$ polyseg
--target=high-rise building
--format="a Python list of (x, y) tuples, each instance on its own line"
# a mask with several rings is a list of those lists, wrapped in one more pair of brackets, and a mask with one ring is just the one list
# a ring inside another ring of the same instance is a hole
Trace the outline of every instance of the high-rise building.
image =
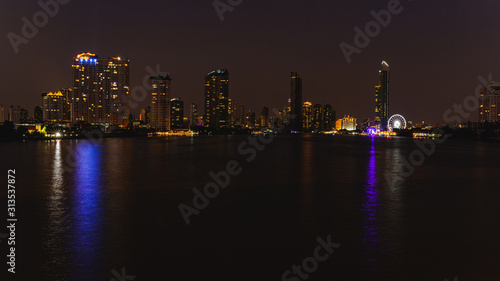
[(3, 123), (5, 120), (4, 106), (2, 105), (0, 105), (0, 123)]
[(73, 69), (73, 92), (71, 114), (72, 112), (72, 122), (84, 122), (94, 124), (106, 124), (127, 125), (130, 111), (128, 107), (129, 85), (129, 59), (118, 57), (103, 59), (92, 53), (81, 53), (74, 58)]
[(64, 119), (64, 112), (66, 101), (64, 96), (60, 90), (56, 92), (42, 93), (42, 109), (43, 113), (42, 117), (43, 121), (48, 122), (62, 122)]
[(290, 119), (289, 119), (292, 131), (301, 131), (303, 127), (302, 121), (303, 121), (302, 113), (303, 109), (302, 96), (302, 79), (297, 72), (291, 72), (291, 84), (290, 107)]
[(170, 101), (170, 105), (171, 111), (170, 115), (171, 121), (171, 127), (174, 128), (183, 128), (184, 116), (184, 105), (183, 101), (179, 98), (172, 98)]
[(323, 127), (323, 109), (321, 105), (322, 104), (315, 104), (313, 108), (312, 121), (312, 125), (313, 129), (317, 130), (321, 130)]
[(43, 111), (42, 107), (38, 106), (35, 106), (34, 111), (34, 122), (37, 123), (42, 123), (43, 121)]
[(279, 110), (274, 112), (275, 114), (276, 115), (270, 118), (271, 126), (276, 129), (281, 129), (281, 127), (285, 124), (286, 120), (287, 110), (285, 109), (283, 110)]
[(253, 112), (249, 110), (246, 115), (246, 127), (251, 129), (255, 128), (256, 121), (255, 118), (255, 112)]
[(171, 131), (170, 106), (171, 84), (171, 78), (167, 75), (163, 77), (162, 75), (155, 77), (150, 77), (150, 80), (152, 88), (151, 93), (152, 97), (151, 108), (151, 122), (150, 120), (151, 127), (156, 129), (160, 131)]
[(201, 124), (198, 124), (198, 107), (196, 103), (191, 103), (190, 118), (190, 125), (193, 126), (198, 126)]
[(302, 127), (304, 130), (308, 130), (312, 129), (312, 127), (313, 107), (311, 102), (304, 102), (303, 105), (303, 110), (301, 115), (303, 116)]
[(269, 126), (269, 108), (265, 107), (264, 106), (259, 117), (260, 125), (261, 128), (268, 128)]
[(9, 109), (8, 117), (8, 121), (10, 121), (16, 124), (20, 123), (20, 115), (21, 107), (19, 106), (15, 107), (11, 105)]
[(150, 122), (150, 117), (151, 107), (148, 105), (147, 107), (142, 109), (140, 115), (140, 120), (145, 124), (149, 124)]
[(205, 77), (205, 126), (216, 129), (227, 128), (229, 125), (230, 118), (229, 113), (229, 74), (227, 69), (220, 69), (208, 73)]
[(246, 122), (246, 117), (245, 112), (244, 105), (237, 102), (234, 102), (233, 107), (234, 125), (237, 126), (245, 126)]
[(25, 108), (20, 108), (19, 111), (19, 121), (20, 123), (24, 123), (24, 124), (28, 122), (29, 116), (28, 110)]
[(389, 65), (384, 60), (381, 65), (381, 70), (379, 70), (379, 75), (380, 81), (379, 85), (375, 87), (375, 121), (378, 128), (382, 130), (387, 130), (387, 124), (389, 117), (389, 97), (390, 75), (390, 70)]
[(479, 109), (479, 119), (478, 117), (479, 122), (500, 122), (500, 82), (490, 82), (490, 84), (486, 86), (480, 96), (479, 101), (480, 102)]
[(72, 105), (73, 93), (73, 89), (71, 88), (63, 88), (60, 90), (64, 98), (63, 111), (63, 121), (71, 122), (72, 114)]
[(328, 130), (326, 131), (330, 130), (335, 127), (336, 113), (335, 111), (330, 104), (326, 104), (324, 107), (323, 114), (323, 129)]
[(233, 102), (231, 98), (228, 98), (228, 114), (229, 118), (228, 125), (230, 127), (234, 127), (234, 107)]

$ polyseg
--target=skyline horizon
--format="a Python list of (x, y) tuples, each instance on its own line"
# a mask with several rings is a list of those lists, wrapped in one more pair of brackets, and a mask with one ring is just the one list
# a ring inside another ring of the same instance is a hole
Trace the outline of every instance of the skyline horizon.
[[(71, 85), (71, 59), (75, 54), (90, 50), (102, 55), (114, 55), (132, 58), (131, 85), (140, 85), (147, 66), (161, 65), (162, 70), (169, 71), (175, 80), (172, 93), (186, 101), (202, 104), (203, 76), (211, 69), (227, 68), (231, 70), (231, 97), (255, 111), (265, 106), (280, 108), (289, 98), (288, 72), (297, 71), (304, 79), (304, 96), (309, 101), (322, 104), (330, 103), (342, 114), (374, 118), (374, 88), (378, 83), (378, 67), (381, 60), (390, 62), (392, 69), (391, 113), (400, 113), (410, 120), (442, 123), (445, 110), (472, 94), (478, 82), (477, 77), (496, 73), (500, 38), (495, 32), (500, 26), (495, 13), (500, 7), (500, 2), (477, 0), (472, 3), (468, 0), (438, 2), (432, 1), (400, 1), (387, 24), (383, 23), (377, 32), (367, 32), (370, 36), (363, 46), (356, 44), (357, 30), (362, 31), (387, 9), (389, 0), (368, 1), (364, 0), (327, 2), (323, 1), (294, 2), (282, 1), (246, 1), (223, 15), (223, 21), (210, 2), (195, 0), (188, 4), (157, 2), (144, 3), (89, 0), (84, 3), (64, 1), (45, 23), (37, 24), (36, 31), (28, 37), (23, 34), (27, 22), (33, 22), (33, 16), (45, 10), (36, 2), (10, 2), (0, 30), (5, 35), (13, 34), (23, 37), (14, 50), (9, 35), (0, 40), (0, 50), (4, 55), (0, 86), (4, 94), (3, 105), (22, 105), (31, 110), (39, 102), (33, 95)], [(349, 64), (340, 46), (343, 43), (360, 49), (351, 55)], [(478, 116), (473, 116), (470, 121), (476, 121)]]
[[(339, 108), (337, 108), (333, 102), (320, 103), (308, 98), (303, 98), (303, 103), (310, 102), (313, 104), (332, 105), (333, 109), (338, 113), (337, 117), (344, 116), (351, 116), (357, 118), (359, 121), (364, 120), (375, 120), (375, 112), (373, 111), (370, 116), (365, 115), (359, 116), (345, 111), (339, 115)], [(280, 106), (270, 106), (265, 103), (259, 108), (248, 108), (246, 104), (239, 101), (233, 98), (230, 91), (229, 98), (234, 102), (245, 105), (245, 111), (247, 112), (251, 111), (257, 113), (265, 107), (270, 108), (283, 109), (286, 105), (290, 97), (286, 98), (284, 103)], [(35, 103), (32, 107), (28, 107), (23, 104), (10, 104), (10, 105), (0, 102), (0, 103), (4, 108), (5, 120), (7, 120), (8, 108), (12, 106), (16, 107), (19, 106), (28, 110), (28, 116), (31, 117), (34, 113), (33, 109), (37, 106), (42, 106), (42, 103)], [(202, 101), (193, 100), (186, 102), (186, 99), (179, 95), (172, 95), (172, 98), (180, 98), (184, 103), (185, 113), (189, 115), (189, 111), (186, 112), (186, 108), (189, 110), (192, 103), (195, 103), (201, 110), (203, 103), (203, 97), (201, 99)], [(142, 109), (151, 105), (151, 97), (149, 94), (145, 101), (138, 103), (144, 105), (131, 110), (131, 115), (132, 113), (135, 117), (138, 121)], [(438, 124), (443, 125), (452, 123), (439, 120), (442, 122), (430, 122), (423, 118), (412, 120), (408, 121), (418, 124), (424, 122), (427, 124), (434, 125)], [(98, 58), (104, 59), (105, 58), (114, 58), (119, 57), (126, 59), (130, 62), (129, 56), (104, 56), (100, 57), (97, 53), (87, 51), (78, 54), (93, 53)], [(205, 76), (217, 70), (227, 70), (230, 74), (233, 73), (230, 69), (222, 67), (209, 70)], [(72, 88), (74, 87), (57, 87), (59, 88), (49, 91), (44, 91), (40, 94), (40, 98), (44, 93), (55, 92), (64, 89)], [(389, 64), (387, 60), (381, 60), (379, 72), (384, 68), (384, 63), (390, 68)], [(176, 81), (172, 77), (172, 72), (165, 71), (167, 72), (160, 72), (160, 74), (166, 74), (172, 81)], [(465, 122), (478, 122), (477, 114), (473, 114), (475, 120), (468, 120)], [(401, 112), (391, 111), (390, 116), (397, 114), (402, 114)], [(303, 80), (304, 75), (301, 73), (297, 72)], [(130, 85), (130, 89), (133, 89), (136, 85)], [(75, 59), (79, 55), (77, 54), (72, 58)], [(231, 81), (229, 84), (229, 89), (231, 89)], [(389, 98), (393, 97), (389, 92)], [(291, 71), (289, 73), (293, 73), (297, 71)], [(376, 86), (373, 86), (374, 90), (374, 94)], [(446, 110), (445, 108), (443, 111), (443, 115)], [(203, 87), (203, 83), (199, 84)], [(494, 80), (488, 82), (495, 82)], [(201, 117), (205, 114), (199, 115)], [(374, 98), (375, 94), (371, 97)], [(203, 95), (203, 89), (201, 94)]]

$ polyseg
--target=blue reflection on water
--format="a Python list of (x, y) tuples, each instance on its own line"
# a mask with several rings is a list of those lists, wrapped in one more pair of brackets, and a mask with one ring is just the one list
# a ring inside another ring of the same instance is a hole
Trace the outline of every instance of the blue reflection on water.
[(377, 219), (378, 215), (379, 199), (378, 182), (377, 178), (376, 155), (374, 138), (372, 138), (369, 163), (367, 171), (367, 178), (365, 186), (365, 195), (362, 207), (362, 213), (364, 216), (364, 236), (362, 240), (363, 248), (363, 264), (370, 267), (370, 271), (375, 272), (377, 271), (376, 264), (375, 266), (377, 249), (380, 249), (380, 245), (381, 241), (380, 236), (380, 227)]
[(99, 260), (103, 255), (103, 224), (104, 204), (103, 190), (102, 146), (91, 144), (87, 142), (82, 142), (77, 145), (75, 176), (74, 174), (75, 186), (73, 203), (72, 220), (73, 225), (70, 243), (73, 245), (73, 262), (78, 276), (86, 275), (90, 278), (96, 276), (96, 271), (99, 266)]

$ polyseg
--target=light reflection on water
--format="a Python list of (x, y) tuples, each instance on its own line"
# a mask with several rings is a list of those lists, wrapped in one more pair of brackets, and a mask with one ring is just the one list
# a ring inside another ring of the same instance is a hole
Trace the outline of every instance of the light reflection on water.
[(380, 231), (380, 225), (378, 221), (379, 211), (379, 196), (376, 159), (376, 152), (374, 139), (372, 139), (369, 162), (367, 169), (367, 176), (365, 188), (365, 198), (362, 207), (362, 211), (364, 218), (364, 236), (362, 240), (363, 250), (363, 264), (370, 267), (370, 271), (377, 272), (376, 257), (381, 242)]
[[(398, 166), (416, 148), (411, 140), (391, 140), (351, 138), (278, 138), (252, 163), (245, 166), (242, 174), (231, 179), (231, 184), (188, 229), (179, 214), (176, 204), (192, 199), (191, 187), (201, 187), (209, 178), (206, 174), (234, 158), (239, 142), (220, 138), (195, 138), (196, 145), (192, 146), (154, 139), (106, 139), (102, 145), (92, 145), (84, 141), (9, 144), (3, 151), (7, 158), (17, 159), (16, 154), (37, 155), (38, 159), (14, 163), (23, 171), (34, 171), (34, 176), (22, 178), (24, 197), (19, 198), (27, 206), (23, 218), (34, 233), (41, 233), (44, 253), (34, 253), (36, 243), (18, 245), (23, 252), (33, 251), (34, 257), (23, 273), (31, 275), (21, 280), (111, 280), (110, 270), (127, 266), (127, 273), (150, 280), (147, 276), (162, 272), (167, 265), (185, 275), (181, 280), (196, 280), (219, 275), (221, 271), (205, 272), (224, 265), (225, 275), (217, 280), (231, 280), (242, 272), (250, 272), (238, 280), (271, 280), (253, 276), (278, 276), (291, 263), (303, 260), (312, 248), (309, 237), (331, 232), (343, 246), (332, 256), (330, 269), (323, 265), (316, 280), (441, 280), (462, 268), (471, 275), (485, 274), (483, 279), (467, 278), (471, 280), (497, 280), (497, 269), (490, 264), (498, 263), (498, 219), (493, 215), (499, 213), (498, 161), (491, 156), (499, 155), (500, 148), (495, 144), (449, 142), (439, 147), (410, 178), (399, 177)], [(68, 147), (77, 152), (71, 172), (65, 173), (63, 167), (72, 163), (67, 160)], [(477, 237), (481, 247), (466, 244), (470, 237)], [(210, 250), (219, 248), (230, 253), (232, 258)], [(248, 199), (251, 204), (236, 206)], [(144, 247), (139, 238), (143, 238), (149, 247)], [(252, 267), (256, 262), (264, 265), (258, 268)], [(192, 270), (201, 266), (206, 270)]]
[(50, 192), (48, 196), (47, 205), (48, 214), (49, 218), (44, 241), (44, 250), (49, 258), (43, 259), (45, 269), (49, 271), (46, 275), (52, 275), (56, 281), (65, 276), (65, 266), (68, 259), (65, 240), (61, 238), (65, 235), (68, 226), (67, 215), (67, 209), (65, 205), (65, 201), (67, 197), (64, 180), (63, 161), (61, 152), (62, 148), (61, 141), (55, 141), (50, 144), (54, 150), (53, 153), (53, 160)]
[[(78, 278), (84, 279), (95, 278), (99, 275), (97, 271), (104, 254), (103, 235), (104, 219), (104, 202), (105, 198), (103, 190), (103, 167), (102, 163), (103, 145), (95, 145), (88, 142), (82, 142), (77, 146), (78, 154), (74, 175), (74, 183), (75, 189), (73, 193), (72, 204), (73, 208), (70, 214), (73, 225), (70, 236), (72, 249), (72, 260), (76, 269), (79, 273)], [(81, 276), (82, 272), (89, 276)]]

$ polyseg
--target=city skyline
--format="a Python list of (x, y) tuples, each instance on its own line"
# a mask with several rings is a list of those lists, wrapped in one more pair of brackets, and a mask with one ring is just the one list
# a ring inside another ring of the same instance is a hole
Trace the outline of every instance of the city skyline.
[(367, 0), (307, 1), (263, 0), (119, 1), (23, 0), (3, 2), (0, 81), (0, 148), (4, 163), (4, 230), (0, 232), (0, 249), (7, 264), (0, 280), (181, 280), (256, 281), (349, 280), (382, 281), (499, 280), (500, 244), (499, 201), (500, 97), (498, 0)]
[[(478, 76), (487, 77), (491, 72), (495, 81), (497, 57), (495, 47), (500, 39), (487, 31), (500, 25), (490, 19), (500, 3), (481, 1), (455, 1), (451, 3), (423, 3), (419, 1), (407, 2), (401, 15), (393, 16), (391, 24), (360, 53), (352, 56), (352, 64), (347, 63), (338, 45), (344, 41), (352, 44), (354, 26), (362, 27), (371, 19), (370, 10), (378, 11), (386, 7), (386, 1), (343, 1), (335, 3), (308, 2), (288, 4), (284, 2), (244, 2), (220, 21), (210, 2), (194, 1), (192, 5), (170, 4), (167, 17), (151, 16), (145, 17), (133, 12), (147, 9), (138, 3), (123, 3), (120, 9), (135, 16), (147, 26), (176, 26), (166, 40), (153, 36), (154, 29), (138, 29), (118, 15), (106, 13), (113, 10), (113, 2), (100, 3), (91, 1), (84, 6), (74, 1), (61, 7), (60, 12), (27, 43), (19, 45), (19, 55), (15, 54), (7, 38), (0, 43), (0, 49), (7, 54), (5, 64), (13, 66), (16, 71), (2, 70), (1, 89), (7, 93), (0, 102), (4, 106), (21, 105), (31, 110), (39, 102), (29, 98), (62, 86), (69, 87), (68, 63), (73, 54), (91, 50), (105, 57), (113, 55), (132, 58), (131, 86), (140, 85), (148, 66), (154, 67), (158, 64), (176, 80), (176, 94), (188, 102), (202, 104), (203, 76), (211, 69), (228, 68), (232, 74), (231, 94), (234, 99), (257, 111), (264, 106), (279, 108), (288, 97), (288, 72), (297, 71), (306, 81), (303, 86), (304, 98), (320, 104), (330, 103), (339, 109), (338, 115), (350, 114), (364, 117), (363, 113), (372, 111), (373, 85), (377, 85), (376, 66), (383, 60), (389, 61), (393, 70), (391, 106), (410, 120), (443, 123), (443, 114), (448, 107), (460, 102), (474, 91)], [(23, 16), (29, 18), (41, 8), (34, 2), (28, 5), (13, 2), (6, 17), (7, 24), (1, 27), (2, 32), (21, 34)], [(84, 7), (93, 7), (91, 13), (94, 20), (90, 25), (71, 15), (80, 13)], [(31, 84), (23, 85), (17, 71), (29, 69), (37, 73)], [(163, 14), (165, 3), (155, 3), (146, 8), (155, 15)], [(154, 38), (155, 47), (144, 47), (146, 38)], [(259, 86), (246, 83), (250, 76), (260, 81)], [(278, 21), (273, 15), (286, 10), (285, 16)], [(444, 38), (451, 26), (458, 31)], [(131, 31), (121, 36), (121, 29)], [(280, 22), (290, 22), (292, 26), (288, 27)], [(351, 100), (358, 100), (360, 104), (353, 104)], [(478, 44), (486, 37), (487, 43)], [(424, 14), (427, 21), (419, 20)], [(471, 121), (477, 121), (477, 116), (473, 116)], [(219, 49), (220, 44), (229, 47)]]
[[(184, 113), (184, 102), (181, 97), (173, 97), (171, 93), (171, 79), (169, 74), (149, 77), (151, 90), (143, 98), (130, 93), (129, 75), (130, 71), (128, 58), (114, 57), (103, 59), (91, 52), (76, 54), (72, 67), (73, 71), (73, 87), (60, 89), (53, 92), (43, 92), (41, 106), (36, 105), (32, 113), (25, 107), (11, 105), (4, 120), (12, 120), (16, 123), (37, 122), (53, 122), (105, 124), (127, 125), (131, 114), (137, 120), (144, 121), (149, 125), (151, 120), (160, 119), (151, 123), (152, 128), (169, 131), (171, 126), (178, 128), (185, 127)], [(232, 127), (238, 124), (240, 106), (245, 106), (232, 99), (229, 93), (229, 72), (226, 68), (212, 71), (205, 75), (204, 92), (204, 113), (195, 117), (203, 119), (204, 126), (218, 129)], [(302, 88), (302, 77), (296, 72), (291, 72), (291, 85), (287, 108), (291, 115), (291, 131), (298, 131), (322, 128), (324, 123), (319, 126), (312, 125), (319, 113), (313, 113), (313, 107), (319, 106), (320, 116), (323, 110), (320, 103), (314, 103), (303, 99)], [(379, 130), (386, 131), (389, 117), (397, 113), (389, 111), (390, 97), (389, 93), (391, 72), (388, 62), (382, 60), (379, 72), (379, 83), (375, 88), (375, 107), (374, 116), (365, 113), (360, 119)], [(497, 107), (500, 100), (499, 88), (500, 83), (492, 81), (487, 82), (480, 77), (482, 93), (477, 93), (478, 108), (474, 109), (477, 113), (471, 116), (477, 116), (478, 122), (497, 122), (500, 118)], [(158, 80), (169, 80), (163, 93), (164, 105), (154, 107), (160, 97)], [(474, 117), (467, 120), (455, 119), (459, 116), (451, 117), (448, 111), (444, 114), (445, 122), (440, 124), (452, 124), (474, 120)], [(142, 108), (137, 108), (136, 100), (150, 101)], [(152, 106), (152, 115), (143, 120), (145, 109), (150, 110)], [(176, 116), (177, 122), (169, 116), (174, 111), (183, 112)], [(170, 109), (170, 101), (177, 100), (178, 104)], [(251, 109), (247, 113), (256, 115), (259, 109)], [(43, 108), (41, 118), (37, 118), (37, 110)], [(254, 124), (260, 123), (258, 115)], [(419, 124), (418, 119), (409, 123)], [(432, 124), (422, 120), (420, 124)], [(460, 114), (455, 104), (455, 113)], [(344, 117), (353, 116), (345, 112)], [(337, 113), (337, 108), (333, 107), (333, 112)], [(158, 111), (165, 112), (160, 117)], [(189, 114), (191, 124), (193, 115)], [(330, 102), (324, 105), (332, 107)], [(304, 116), (305, 112), (309, 112), (308, 116)], [(249, 123), (247, 115), (245, 123)]]

